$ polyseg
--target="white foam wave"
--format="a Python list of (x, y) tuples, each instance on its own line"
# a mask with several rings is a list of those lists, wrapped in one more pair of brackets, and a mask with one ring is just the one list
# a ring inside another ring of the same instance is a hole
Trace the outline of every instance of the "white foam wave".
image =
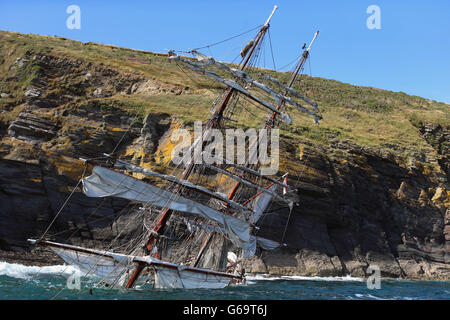
[(419, 298), (410, 297), (406, 296), (395, 296), (387, 298), (383, 298), (370, 294), (355, 294), (355, 295), (358, 299), (369, 300), (369, 299), (376, 300), (414, 300)]
[(357, 298), (367, 300), (365, 299), (380, 300), (390, 300), (388, 299), (381, 298), (370, 294), (355, 294), (355, 295)]
[[(3, 275), (15, 278), (24, 279), (31, 279), (37, 276), (55, 275), (68, 277), (75, 272), (79, 272), (79, 269), (69, 265), (65, 265), (45, 266), (41, 267), (37, 266), (27, 266), (20, 264), (0, 262), (0, 276)], [(265, 281), (286, 280), (319, 281), (354, 281), (361, 282), (365, 279), (348, 276), (340, 277), (318, 277), (296, 276), (273, 276), (266, 274), (247, 274), (246, 279), (251, 283), (254, 281)]]
[(37, 266), (27, 266), (19, 264), (3, 262), (0, 262), (0, 276), (3, 275), (15, 278), (24, 279), (29, 279), (33, 278), (37, 276), (50, 275), (58, 275), (67, 277), (78, 271), (78, 269), (71, 266), (65, 265), (45, 266), (41, 267)]
[(337, 277), (322, 277), (314, 276), (310, 277), (306, 276), (273, 276), (266, 274), (258, 274), (254, 275), (250, 274), (246, 276), (247, 280), (268, 281), (283, 280), (287, 280), (318, 281), (342, 281), (347, 282), (351, 281), (360, 282), (366, 281), (363, 278), (353, 277), (349, 275), (345, 276)]

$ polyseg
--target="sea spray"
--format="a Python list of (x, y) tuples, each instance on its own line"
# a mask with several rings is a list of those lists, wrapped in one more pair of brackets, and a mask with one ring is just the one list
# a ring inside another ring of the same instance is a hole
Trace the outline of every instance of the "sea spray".
[(147, 300), (289, 300), (383, 300), (439, 299), (444, 300), (450, 300), (450, 282), (442, 281), (423, 281), (384, 279), (380, 290), (368, 290), (364, 279), (347, 276), (343, 277), (317, 277), (287, 276), (249, 275), (245, 285), (238, 285), (216, 290), (154, 289), (150, 287), (129, 290), (106, 288), (98, 285), (98, 279), (91, 276), (82, 279), (80, 290), (67, 288), (67, 278), (75, 272), (75, 268), (63, 265), (40, 267), (0, 262), (0, 299), (28, 299), (32, 300), (51, 299), (77, 300), (81, 299), (120, 300), (128, 299)]

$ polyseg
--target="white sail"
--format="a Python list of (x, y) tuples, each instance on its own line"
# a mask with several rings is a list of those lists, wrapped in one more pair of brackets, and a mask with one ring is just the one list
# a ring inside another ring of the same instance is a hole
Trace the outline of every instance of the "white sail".
[(105, 256), (94, 255), (80, 252), (67, 250), (61, 248), (51, 247), (50, 248), (67, 263), (80, 269), (80, 270), (88, 275), (96, 275), (111, 286), (114, 287), (120, 287), (123, 285), (124, 277), (123, 277), (131, 266), (131, 258), (123, 255)]
[(179, 266), (175, 269), (162, 266), (156, 266), (155, 268), (156, 272), (155, 277), (154, 287), (160, 289), (220, 289), (229, 285), (232, 279), (233, 278), (213, 274), (194, 272), (195, 271), (186, 270), (183, 266)]
[(212, 289), (225, 287), (234, 279), (240, 279), (239, 276), (227, 273), (180, 265), (159, 260), (149, 256), (142, 257), (84, 248), (76, 246), (41, 240), (40, 241), (29, 239), (29, 243), (45, 246), (50, 248), (70, 265), (79, 267), (84, 272), (90, 274), (95, 274), (111, 286), (116, 287), (122, 286), (127, 277), (129, 269), (135, 263), (149, 267), (155, 270), (155, 279), (154, 283), (155, 287), (163, 289), (172, 288), (196, 289), (201, 288)]
[(268, 239), (260, 237), (256, 237), (258, 246), (262, 248), (263, 250), (267, 250), (268, 251), (273, 250), (281, 246), (282, 245), (278, 242)]
[(132, 177), (101, 167), (94, 167), (91, 176), (82, 179), (83, 185), (83, 192), (90, 197), (106, 197), (110, 196), (123, 198), (134, 201), (151, 204), (161, 208), (168, 208), (176, 211), (190, 213), (216, 222), (223, 226), (231, 241), (237, 245), (241, 246), (250, 240), (250, 225), (246, 222), (231, 216), (222, 213), (216, 210), (196, 202), (173, 193), (143, 182)]
[(242, 249), (242, 257), (245, 258), (249, 258), (255, 255), (257, 246), (264, 250), (269, 251), (273, 250), (280, 247), (282, 245), (281, 244), (275, 241), (268, 239), (260, 237), (255, 236), (251, 236), (251, 238)]

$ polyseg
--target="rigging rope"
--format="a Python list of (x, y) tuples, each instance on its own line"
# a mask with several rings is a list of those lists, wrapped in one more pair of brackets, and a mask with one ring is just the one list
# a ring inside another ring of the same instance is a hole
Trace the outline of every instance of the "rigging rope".
[[(226, 39), (212, 44), (197, 48), (196, 48), (184, 53), (190, 53), (193, 51), (199, 50), (212, 47), (220, 44), (231, 40), (244, 35), (262, 27), (262, 25), (260, 25), (252, 29), (237, 35)], [(176, 51), (179, 52), (184, 52), (182, 51)]]
[(283, 70), (291, 65), (300, 59), (302, 55), (300, 55), (297, 57), (292, 61), (279, 69), (280, 71)]
[(270, 47), (272, 57), (273, 67), (274, 65), (274, 70), (277, 71), (277, 70), (274, 57), (272, 44), (270, 32), (270, 28), (268, 31), (268, 32)]
[(62, 206), (48, 227), (40, 238), (39, 240), (42, 240), (45, 236), (63, 210), (66, 205), (80, 184), (85, 174), (87, 167), (86, 165), (82, 174), (82, 177), (78, 182)]

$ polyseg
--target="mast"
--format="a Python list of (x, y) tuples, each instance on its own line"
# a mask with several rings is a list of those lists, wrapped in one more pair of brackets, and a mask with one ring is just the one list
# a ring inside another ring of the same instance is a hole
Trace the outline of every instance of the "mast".
[[(304, 67), (305, 64), (309, 56), (309, 52), (319, 33), (318, 30), (315, 34), (313, 39), (310, 44), (308, 48), (303, 51), (302, 57), (296, 67), (294, 72), (293, 72), (287, 87), (290, 88), (292, 87), (298, 75)], [(274, 123), (277, 115), (274, 111), (271, 117), (266, 123), (265, 128), (270, 129), (274, 127)], [(241, 184), (240, 182), (236, 182), (234, 187), (228, 196), (228, 199), (233, 199), (237, 191)], [(283, 99), (280, 104), (277, 106), (277, 110), (279, 110), (285, 105), (285, 101)], [(284, 93), (287, 95), (289, 92)]]
[(293, 83), (294, 83), (296, 78), (303, 68), (309, 56), (309, 53), (313, 44), (315, 41), (319, 33), (319, 31), (317, 31), (314, 36), (310, 44), (307, 49), (305, 49), (302, 55), (302, 57), (297, 66), (294, 72), (288, 85), (288, 87), (292, 87)]
[[(146, 243), (145, 247), (148, 252), (151, 252), (155, 241), (164, 228), (166, 224), (173, 212), (173, 210), (167, 208), (164, 209), (160, 218), (156, 226), (152, 231)], [(226, 90), (225, 96), (220, 105), (216, 110), (212, 117), (208, 120), (208, 125), (205, 129), (205, 131), (218, 126), (225, 110), (232, 96), (236, 89), (231, 87)], [(269, 23), (278, 7), (275, 5), (269, 17), (259, 31), (253, 45), (241, 63), (240, 70), (244, 71), (246, 67), (269, 27)], [(145, 267), (144, 265), (137, 265), (126, 285), (126, 288), (132, 288), (135, 282)], [(187, 180), (193, 171), (195, 164), (193, 160), (194, 155), (193, 155), (189, 164), (183, 173), (181, 180)], [(175, 188), (175, 192), (179, 190), (179, 186)]]
[[(307, 49), (305, 49), (302, 55), (302, 57), (296, 67), (287, 86), (288, 88), (292, 87), (298, 75), (303, 69), (306, 62), (309, 56), (309, 53), (313, 44), (315, 41), (319, 33), (317, 30), (313, 38), (313, 39)], [(275, 120), (277, 114), (273, 113), (271, 120), (272, 120), (270, 123), (266, 124), (266, 127), (270, 126), (273, 127), (273, 120)], [(284, 101), (283, 100), (278, 108), (278, 110), (284, 105)], [(289, 93), (286, 91), (285, 96)]]
[[(291, 77), (288, 83), (287, 88), (291, 88), (293, 85), (298, 75), (303, 69), (306, 62), (309, 56), (309, 52), (319, 33), (317, 30), (313, 38), (313, 39), (307, 49), (305, 49), (300, 60), (291, 76)], [(194, 265), (195, 267), (199, 263), (200, 259), (204, 252), (206, 247), (212, 239), (212, 232), (204, 240), (199, 253), (195, 261)], [(265, 127), (266, 129), (270, 129), (274, 127), (276, 117), (278, 114), (277, 112), (273, 112), (271, 118), (266, 122)], [(231, 191), (228, 195), (228, 199), (231, 200), (235, 197), (237, 191), (243, 182), (237, 181)], [(282, 100), (276, 108), (278, 112), (285, 104), (285, 100)], [(253, 198), (257, 196), (263, 192), (259, 191)], [(286, 90), (285, 95), (288, 95), (288, 90)], [(253, 156), (249, 156), (249, 160), (250, 158)], [(248, 203), (249, 199), (246, 203)]]

